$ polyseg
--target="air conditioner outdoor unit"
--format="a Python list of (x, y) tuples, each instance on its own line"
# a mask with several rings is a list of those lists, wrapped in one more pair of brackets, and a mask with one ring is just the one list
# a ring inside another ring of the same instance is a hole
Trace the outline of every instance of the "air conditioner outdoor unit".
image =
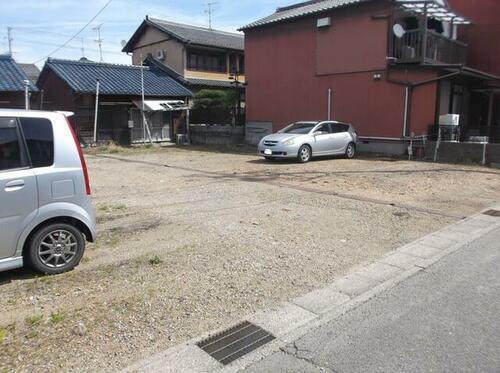
[(331, 18), (329, 17), (324, 17), (326, 18), (321, 18), (317, 20), (317, 28), (327, 27), (331, 25)]
[(164, 61), (166, 57), (165, 51), (163, 50), (159, 50), (157, 54), (157, 59), (161, 61)]
[(414, 59), (416, 56), (416, 49), (410, 46), (403, 46), (402, 49), (402, 58), (405, 59)]
[(439, 125), (446, 126), (458, 126), (460, 123), (460, 115), (456, 114), (444, 114), (446, 115), (441, 115), (439, 118)]

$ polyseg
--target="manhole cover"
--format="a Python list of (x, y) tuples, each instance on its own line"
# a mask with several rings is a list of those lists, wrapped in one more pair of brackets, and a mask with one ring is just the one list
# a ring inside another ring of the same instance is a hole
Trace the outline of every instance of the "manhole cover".
[(483, 213), (483, 214), (496, 217), (500, 217), (500, 211), (498, 210), (489, 210)]
[(221, 333), (199, 342), (197, 345), (211, 356), (223, 364), (226, 365), (248, 353), (275, 339), (273, 335), (267, 331), (247, 321), (246, 321)]

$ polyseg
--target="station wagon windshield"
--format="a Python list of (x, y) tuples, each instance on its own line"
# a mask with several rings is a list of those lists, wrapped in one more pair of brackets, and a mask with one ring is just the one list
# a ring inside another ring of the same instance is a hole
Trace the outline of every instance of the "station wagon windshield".
[(280, 131), (279, 130), (280, 133), (301, 134), (306, 134), (310, 132), (317, 124), (316, 122), (297, 122), (291, 124)]

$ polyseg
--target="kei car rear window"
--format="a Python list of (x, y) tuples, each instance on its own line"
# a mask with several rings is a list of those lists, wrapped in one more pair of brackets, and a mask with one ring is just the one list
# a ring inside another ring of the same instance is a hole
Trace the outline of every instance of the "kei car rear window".
[(54, 139), (51, 120), (43, 118), (20, 118), (21, 128), (25, 138), (32, 165), (33, 168), (51, 166), (54, 161)]
[(0, 118), (0, 172), (3, 171), (20, 168), (24, 166), (22, 151), (20, 144), (17, 126), (15, 119), (5, 118)]

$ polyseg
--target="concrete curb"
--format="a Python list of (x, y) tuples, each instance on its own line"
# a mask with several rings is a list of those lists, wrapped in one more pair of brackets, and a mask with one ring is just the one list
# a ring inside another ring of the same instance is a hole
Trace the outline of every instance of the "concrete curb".
[[(225, 373), (236, 372), (272, 354), (310, 331), (334, 319), (383, 292), (397, 286), (398, 284), (486, 234), (500, 227), (500, 218), (484, 215), (480, 213), (465, 219), (386, 254), (377, 260), (354, 267), (349, 274), (337, 279), (329, 285), (293, 299), (274, 308), (261, 311), (243, 318), (275, 334), (275, 340), (225, 366), (221, 364), (197, 347), (197, 342), (222, 331), (226, 328), (206, 333), (183, 344), (170, 348), (151, 357), (138, 362), (121, 372), (188, 372), (192, 373), (205, 372), (221, 372)], [(491, 207), (500, 210), (500, 205)]]

